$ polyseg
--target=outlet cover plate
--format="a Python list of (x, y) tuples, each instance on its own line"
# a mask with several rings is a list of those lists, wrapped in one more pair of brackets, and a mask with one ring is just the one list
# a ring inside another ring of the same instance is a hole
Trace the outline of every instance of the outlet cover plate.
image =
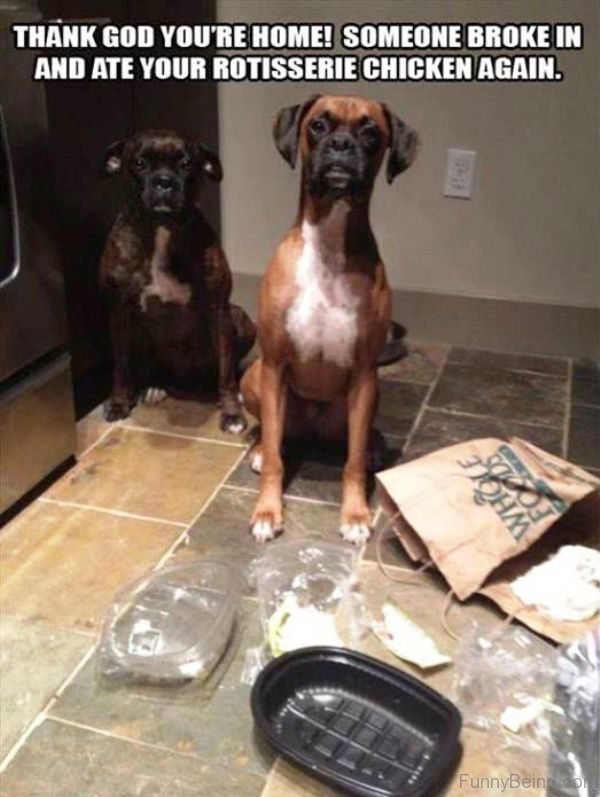
[(445, 196), (467, 199), (471, 198), (472, 192), (476, 153), (477, 152), (473, 151), (454, 149), (448, 149), (447, 154), (447, 160), (446, 173), (443, 192)]

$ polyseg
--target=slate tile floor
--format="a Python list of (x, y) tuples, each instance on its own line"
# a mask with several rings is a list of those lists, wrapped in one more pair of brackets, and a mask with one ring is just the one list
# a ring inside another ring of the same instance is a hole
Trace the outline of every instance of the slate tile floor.
[[(132, 797), (139, 794), (154, 797), (259, 797), (305, 797), (335, 794), (272, 756), (254, 736), (248, 708), (248, 688), (239, 682), (244, 650), (261, 635), (254, 602), (243, 578), (243, 630), (230, 666), (217, 688), (160, 696), (102, 686), (94, 676), (93, 644), (104, 611), (115, 591), (124, 583), (168, 561), (225, 556), (243, 569), (258, 551), (246, 528), (259, 482), (245, 462), (250, 441), (221, 434), (214, 406), (168, 400), (158, 408), (139, 407), (125, 423), (106, 425), (98, 409), (79, 424), (79, 464), (0, 532), (0, 683), (2, 702), (0, 729), (0, 794), (4, 797)], [(600, 373), (597, 363), (515, 354), (497, 354), (441, 345), (412, 343), (407, 358), (383, 369), (377, 425), (387, 446), (386, 464), (419, 456), (437, 448), (474, 437), (518, 435), (600, 474)], [(288, 451), (286, 479), (286, 538), (315, 537), (336, 540), (343, 453), (306, 445)], [(455, 644), (439, 630), (442, 590), (434, 580), (425, 588), (384, 580), (374, 561), (371, 543), (360, 568), (366, 601), (380, 601), (383, 595), (398, 595), (402, 603), (451, 654)], [(485, 776), (495, 766), (486, 738), (467, 730), (462, 769)], [(457, 628), (474, 616), (496, 622), (498, 617), (488, 604), (475, 602), (452, 611)], [(396, 566), (405, 564), (394, 542), (384, 545), (385, 561)], [(448, 692), (451, 670), (444, 670), (429, 679), (435, 687)], [(389, 661), (388, 655), (373, 638), (365, 641), (365, 651)], [(467, 793), (452, 782), (446, 794)]]

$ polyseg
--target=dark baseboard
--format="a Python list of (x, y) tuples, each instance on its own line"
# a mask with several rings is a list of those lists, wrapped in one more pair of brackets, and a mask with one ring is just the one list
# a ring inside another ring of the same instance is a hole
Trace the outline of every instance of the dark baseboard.
[[(437, 342), (502, 352), (518, 352), (557, 356), (598, 358), (600, 354), (600, 308), (546, 304), (523, 301), (470, 297), (423, 292), (393, 290), (393, 318), (408, 328), (408, 337), (414, 340)], [(234, 279), (234, 300), (241, 305), (255, 318), (260, 279), (259, 275), (235, 274)]]

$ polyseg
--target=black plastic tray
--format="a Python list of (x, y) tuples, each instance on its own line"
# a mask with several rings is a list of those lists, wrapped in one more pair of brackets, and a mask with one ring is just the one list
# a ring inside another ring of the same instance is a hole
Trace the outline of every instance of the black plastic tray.
[(433, 689), (407, 674), (364, 655), (346, 649), (314, 646), (283, 655), (267, 665), (258, 677), (252, 689), (251, 706), (256, 725), (273, 747), (284, 756), (332, 784), (364, 797), (417, 797), (433, 794), (444, 782), (460, 753), (459, 738), (462, 721), (458, 709)]

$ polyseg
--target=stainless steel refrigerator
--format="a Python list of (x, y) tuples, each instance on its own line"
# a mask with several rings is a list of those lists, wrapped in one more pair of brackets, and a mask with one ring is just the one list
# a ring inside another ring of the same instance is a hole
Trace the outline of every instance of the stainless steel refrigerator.
[(33, 21), (41, 18), (33, 3), (4, 2), (0, 3), (0, 522), (15, 504), (45, 479), (72, 461), (75, 448), (75, 429), (63, 279), (59, 252), (55, 242), (57, 228), (63, 221), (55, 215), (56, 188), (52, 186), (46, 104), (43, 84), (32, 82), (33, 53), (14, 50), (10, 28), (11, 23)]

